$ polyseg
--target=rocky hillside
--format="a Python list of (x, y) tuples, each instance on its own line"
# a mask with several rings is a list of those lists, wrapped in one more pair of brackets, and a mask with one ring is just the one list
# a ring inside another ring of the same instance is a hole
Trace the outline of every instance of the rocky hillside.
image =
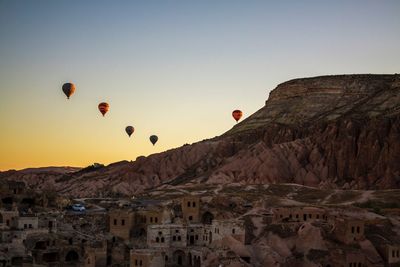
[(68, 195), (81, 196), (88, 196), (118, 194), (136, 194), (150, 188), (159, 187), (166, 188), (184, 184), (216, 184), (237, 183), (241, 184), (278, 183), (294, 183), (323, 188), (366, 189), (377, 189), (400, 188), (400, 75), (337, 75), (292, 80), (278, 85), (270, 94), (265, 106), (226, 133), (218, 137), (146, 157), (140, 157), (134, 162), (118, 162), (105, 167), (99, 165), (76, 171), (53, 171), (50, 175), (34, 173), (27, 171), (0, 173), (2, 179), (24, 180), (29, 184), (38, 188), (51, 188)]

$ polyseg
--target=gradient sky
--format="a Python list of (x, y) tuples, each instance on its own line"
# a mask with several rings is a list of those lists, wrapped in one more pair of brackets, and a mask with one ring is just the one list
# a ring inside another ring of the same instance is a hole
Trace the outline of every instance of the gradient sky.
[[(280, 83), (292, 78), (330, 74), (355, 73), (400, 73), (400, 1), (217, 1), (152, 1), (104, 1), (52, 0), (44, 1), (0, 0), (0, 170), (42, 166), (86, 166), (95, 162), (106, 164), (121, 160), (133, 160), (138, 156), (151, 154), (218, 135), (230, 129), (234, 124), (231, 114), (232, 109), (243, 109), (245, 118), (263, 106), (270, 90)], [(67, 81), (75, 82), (78, 91), (67, 101), (60, 87)], [(97, 109), (97, 104), (102, 101), (110, 102), (110, 112), (103, 119)], [(130, 140), (123, 130), (127, 124), (137, 128)], [(159, 135), (159, 142), (153, 147), (147, 138), (152, 134)]]

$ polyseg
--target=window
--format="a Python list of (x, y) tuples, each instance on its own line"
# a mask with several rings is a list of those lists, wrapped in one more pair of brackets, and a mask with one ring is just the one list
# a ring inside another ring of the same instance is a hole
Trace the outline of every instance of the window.
[(165, 241), (164, 237), (161, 238), (161, 243), (164, 243)]
[(392, 250), (392, 257), (395, 257), (395, 252), (396, 251)]
[(189, 221), (192, 221), (193, 219), (193, 217), (191, 216), (189, 216)]
[(117, 225), (117, 219), (114, 219), (114, 225)]
[(155, 223), (158, 223), (158, 217), (155, 217)]
[(24, 229), (28, 228), (27, 227), (27, 224), (24, 224)]
[(179, 230), (175, 230), (175, 233), (179, 233)]
[(399, 250), (397, 250), (397, 257), (399, 257)]
[(173, 241), (176, 241), (176, 236), (173, 236)]
[(235, 234), (235, 229), (233, 227), (232, 232), (232, 234)]
[(156, 237), (156, 242), (159, 243), (160, 241), (159, 237)]
[(309, 218), (312, 218), (312, 214), (309, 214)]
[(29, 228), (32, 228), (32, 224), (29, 224)]
[(192, 204), (192, 207), (196, 207), (196, 203), (194, 201)]
[(166, 254), (165, 259), (165, 261), (168, 261), (168, 256)]
[(319, 214), (318, 215), (317, 213), (316, 218), (319, 219)]
[(142, 260), (139, 261), (139, 266), (142, 266)]
[(123, 218), (121, 221), (121, 225), (125, 225), (125, 220)]
[(150, 217), (150, 223), (154, 222), (153, 221), (153, 217)]
[(159, 230), (158, 235), (162, 235), (162, 232), (160, 231)]
[(198, 240), (198, 235), (195, 235), (195, 239)]
[(136, 258), (135, 262), (135, 266), (139, 265), (138, 264), (138, 260)]
[(178, 236), (178, 241), (181, 241), (181, 236)]
[(355, 229), (353, 225), (351, 228), (351, 232), (354, 233), (355, 231)]
[(190, 207), (190, 202), (187, 202), (187, 206)]
[(299, 218), (299, 214), (296, 214), (296, 218), (298, 219)]
[(361, 227), (357, 226), (357, 233), (360, 233), (360, 228)]

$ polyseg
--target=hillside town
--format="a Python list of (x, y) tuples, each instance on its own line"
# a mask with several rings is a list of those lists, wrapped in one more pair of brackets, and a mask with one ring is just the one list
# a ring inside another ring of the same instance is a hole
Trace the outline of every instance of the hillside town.
[(27, 188), (23, 182), (1, 182), (0, 235), (0, 267), (15, 266), (82, 266), (86, 267), (125, 266), (198, 266), (341, 266), (345, 267), (378, 266), (399, 266), (400, 262), (399, 211), (395, 209), (389, 210), (386, 216), (355, 207), (334, 207), (287, 205), (277, 206), (262, 200), (251, 203), (244, 202), (237, 198), (227, 198), (203, 196), (197, 192), (184, 194), (180, 197), (165, 200), (108, 198), (71, 200), (51, 192), (39, 194)]

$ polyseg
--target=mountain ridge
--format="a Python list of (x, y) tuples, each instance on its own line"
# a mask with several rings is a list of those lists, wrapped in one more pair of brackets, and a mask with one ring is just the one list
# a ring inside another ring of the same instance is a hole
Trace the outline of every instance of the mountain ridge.
[(206, 183), (213, 184), (239, 183), (244, 184), (283, 183), (294, 183), (323, 188), (364, 189), (383, 189), (400, 187), (400, 154), (400, 75), (354, 74), (352, 75), (334, 75), (295, 79), (279, 84), (270, 94), (265, 106), (220, 136), (145, 157), (138, 157), (135, 162), (122, 161), (88, 172), (77, 171), (72, 173), (34, 174), (15, 172), (7, 177), (0, 173), (5, 179), (22, 180), (31, 185), (35, 185), (40, 189), (51, 188), (65, 195), (82, 196), (91, 196), (121, 194), (127, 195), (138, 194), (150, 188)]

